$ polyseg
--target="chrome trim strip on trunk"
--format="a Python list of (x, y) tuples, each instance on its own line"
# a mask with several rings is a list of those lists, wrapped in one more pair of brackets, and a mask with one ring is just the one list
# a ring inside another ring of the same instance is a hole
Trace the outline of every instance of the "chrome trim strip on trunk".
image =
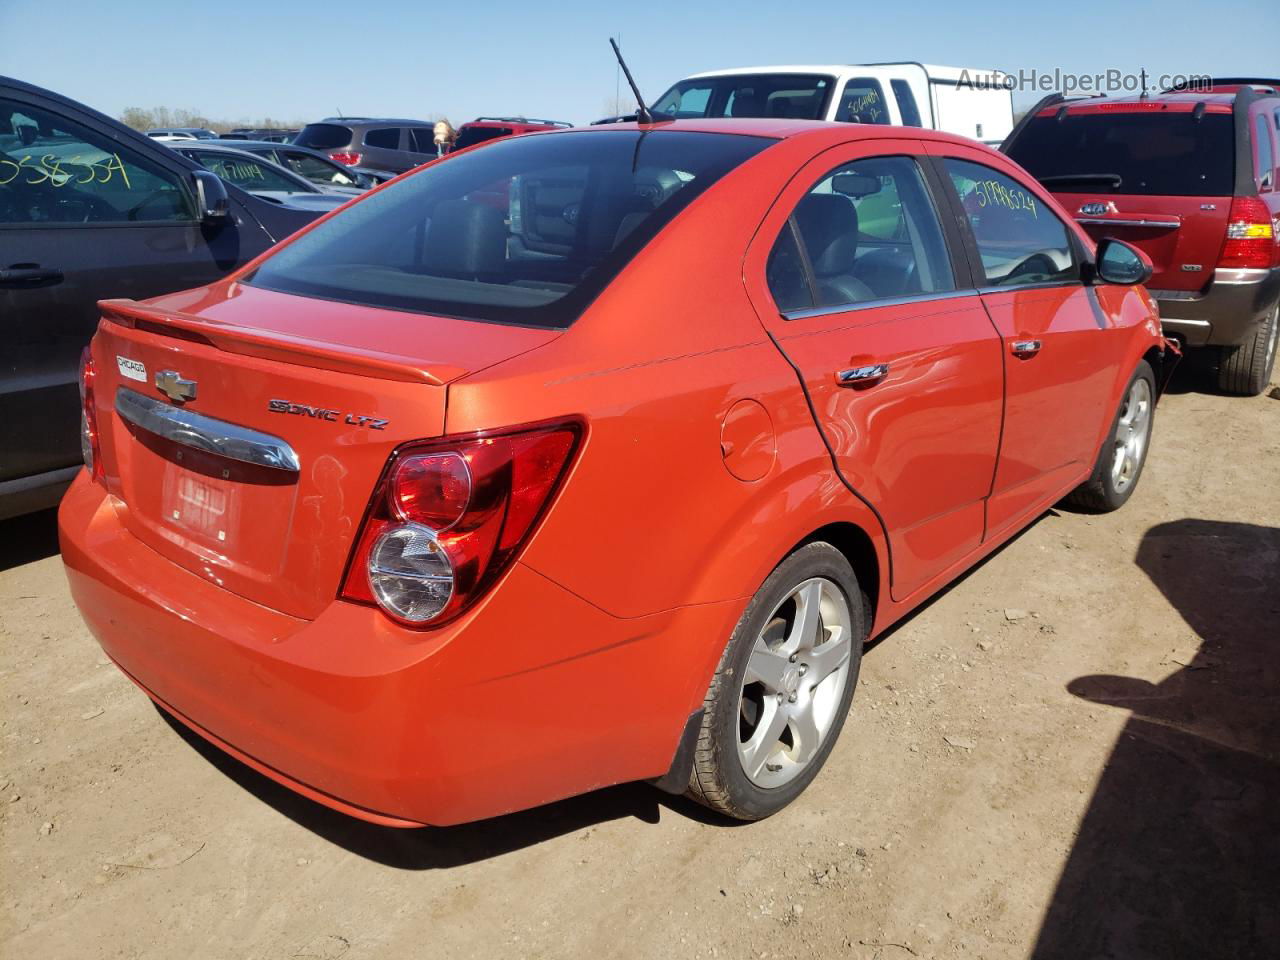
[(300, 471), (300, 462), (292, 448), (283, 439), (165, 403), (120, 386), (116, 394), (115, 408), (118, 415), (129, 423), (160, 438), (219, 456), (257, 466), (295, 473)]
[(1076, 221), (1081, 224), (1092, 225), (1101, 225), (1174, 229), (1180, 229), (1181, 221), (1137, 219), (1125, 219), (1094, 217), (1075, 217)]

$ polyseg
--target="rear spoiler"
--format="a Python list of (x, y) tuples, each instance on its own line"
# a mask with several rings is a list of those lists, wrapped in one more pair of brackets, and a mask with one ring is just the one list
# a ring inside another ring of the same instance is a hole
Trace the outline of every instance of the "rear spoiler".
[(188, 314), (160, 309), (127, 299), (99, 300), (103, 319), (124, 327), (139, 329), (163, 336), (201, 343), (232, 354), (285, 362), (295, 365), (399, 382), (412, 382), (441, 386), (468, 373), (467, 369), (451, 365), (425, 362), (418, 358), (375, 352), (354, 353), (326, 342), (248, 327), (226, 325)]

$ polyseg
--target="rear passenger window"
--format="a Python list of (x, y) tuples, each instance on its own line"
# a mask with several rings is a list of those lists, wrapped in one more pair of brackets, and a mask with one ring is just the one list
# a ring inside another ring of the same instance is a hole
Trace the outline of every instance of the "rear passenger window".
[(876, 79), (862, 77), (849, 80), (845, 85), (835, 119), (844, 122), (855, 122), (869, 124), (889, 124), (890, 120), (881, 85)]
[(194, 209), (179, 176), (122, 142), (33, 106), (0, 99), (0, 224), (88, 223), (115, 223), (132, 224), (194, 220)]
[(376, 128), (366, 131), (364, 138), (364, 145), (372, 147), (390, 149), (400, 149), (400, 128)]
[(814, 307), (814, 301), (808, 275), (796, 241), (793, 221), (789, 218), (771, 252), (766, 268), (766, 278), (772, 296), (779, 311), (786, 312)]
[(415, 152), (434, 155), (438, 152), (434, 137), (434, 127), (418, 127), (409, 129), (412, 147)]
[[(857, 161), (830, 172), (801, 199), (771, 253), (767, 270), (770, 290), (780, 310), (801, 309), (807, 306), (837, 306), (953, 290), (954, 282), (947, 251), (935, 210), (915, 161), (906, 157), (883, 157)], [(796, 282), (797, 261), (805, 284)]]
[(899, 79), (892, 79), (891, 84), (892, 90), (898, 102), (902, 117), (903, 126), (922, 127), (921, 117), (912, 91), (909, 82)]
[(1255, 127), (1257, 142), (1258, 170), (1258, 180), (1260, 188), (1270, 188), (1274, 186), (1275, 166), (1275, 157), (1268, 123), (1264, 115), (1257, 115)]
[(1076, 281), (1079, 274), (1065, 225), (1032, 193), (1013, 179), (986, 166), (948, 158), (945, 164), (967, 215), (981, 258), (986, 281), (990, 285), (1007, 286)]

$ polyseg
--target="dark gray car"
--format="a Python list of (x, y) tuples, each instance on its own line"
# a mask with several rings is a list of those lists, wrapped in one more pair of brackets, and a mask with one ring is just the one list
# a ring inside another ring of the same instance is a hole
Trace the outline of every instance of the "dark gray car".
[(345, 117), (334, 117), (306, 125), (292, 143), (319, 151), (340, 163), (389, 171), (399, 174), (437, 158), (434, 140), (434, 123), (416, 120)]

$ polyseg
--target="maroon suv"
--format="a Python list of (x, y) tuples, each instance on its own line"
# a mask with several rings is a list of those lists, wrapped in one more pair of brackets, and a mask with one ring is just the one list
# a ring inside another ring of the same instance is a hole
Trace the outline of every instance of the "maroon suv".
[(458, 136), (451, 149), (458, 150), (491, 140), (526, 133), (568, 127), (572, 125), (566, 122), (518, 117), (497, 118), (493, 117), (480, 117), (473, 121), (462, 124), (458, 129)]
[(1206, 88), (1135, 97), (1066, 100), (1059, 95), (1041, 102), (1012, 133), (1001, 148), (1042, 182), (1095, 238), (1114, 237), (1142, 248), (1152, 259), (1156, 270), (1148, 285), (1159, 304), (1165, 333), (1192, 347), (1220, 348), (1219, 383), (1223, 391), (1252, 396), (1264, 390), (1273, 372), (1280, 327), (1280, 160), (1280, 81), (1237, 78), (1211, 80)]

